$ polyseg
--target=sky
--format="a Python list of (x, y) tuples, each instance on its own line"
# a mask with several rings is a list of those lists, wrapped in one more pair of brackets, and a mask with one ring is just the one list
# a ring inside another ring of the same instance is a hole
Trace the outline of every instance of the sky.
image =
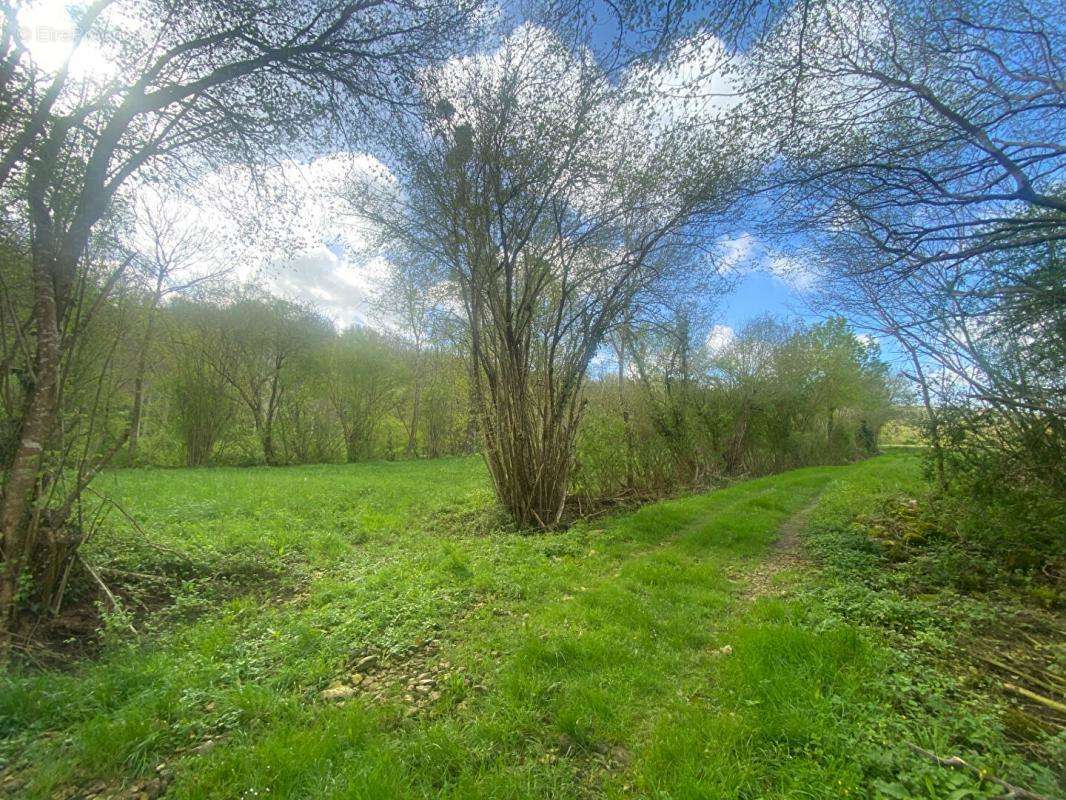
[[(286, 200), (272, 209), (238, 207), (249, 190), (231, 175), (209, 175), (196, 187), (161, 199), (189, 224), (212, 230), (226, 246), (220, 248), (221, 257), (240, 262), (232, 274), (238, 281), (254, 281), (281, 295), (313, 304), (339, 326), (377, 323), (370, 304), (386, 266), (368, 250), (368, 234), (347, 214), (333, 191), (348, 170), (383, 170), (382, 164), (366, 154), (336, 154), (308, 163), (287, 162), (274, 169), (272, 180)], [(749, 321), (768, 314), (785, 318), (812, 318), (804, 307), (804, 294), (813, 287), (815, 278), (799, 264), (776, 252), (750, 234), (741, 233), (719, 241), (720, 258), (736, 279), (736, 289), (719, 303), (715, 320), (707, 320), (713, 341), (724, 342)], [(72, 31), (67, 0), (45, 0), (19, 13), (21, 32), (36, 61), (47, 70), (57, 69), (69, 51)], [(661, 79), (667, 90), (683, 85), (720, 59), (723, 52), (712, 39), (689, 49), (681, 66)], [(97, 78), (107, 77), (107, 55), (83, 44), (73, 62), (73, 71)], [(246, 211), (254, 214), (261, 230), (285, 231), (269, 247), (234, 243), (248, 236), (240, 218)], [(712, 110), (731, 106), (729, 81), (719, 74), (714, 77)], [(668, 119), (680, 110), (665, 99), (658, 114)]]
[(803, 293), (790, 281), (774, 274), (765, 268), (760, 267), (749, 272), (742, 278), (739, 284), (723, 303), (721, 310), (721, 323), (737, 330), (755, 318), (769, 314), (778, 317), (806, 316), (803, 306)]

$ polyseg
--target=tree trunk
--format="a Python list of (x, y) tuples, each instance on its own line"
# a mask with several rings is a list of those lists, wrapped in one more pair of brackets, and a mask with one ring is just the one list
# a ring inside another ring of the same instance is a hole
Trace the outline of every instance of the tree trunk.
[(467, 420), (463, 448), (464, 452), (469, 455), (477, 452), (478, 426), (478, 410), (479, 403), (477, 393), (477, 365), (475, 359), (471, 358), (470, 363)]
[(412, 457), (416, 455), (418, 425), (420, 421), (421, 391), (422, 393), (421, 377), (416, 377), (413, 389), (412, 404), (412, 411), (407, 443), (404, 454), (408, 457)]
[(634, 462), (634, 448), (632, 427), (626, 400), (625, 383), (625, 340), (621, 332), (619, 333), (617, 343), (615, 348), (618, 362), (617, 371), (619, 399), (626, 442), (626, 489), (631, 492), (635, 489)]
[(274, 444), (271, 426), (267, 426), (263, 430), (261, 438), (264, 455), (265, 463), (270, 466), (277, 466), (277, 461), (276, 450)]
[(7, 466), (0, 510), (0, 526), (3, 538), (3, 568), (0, 572), (0, 659), (6, 658), (19, 620), (18, 597), (21, 574), (29, 567), (35, 550), (39, 521), (34, 509), (45, 448), (54, 431), (56, 420), (56, 397), (61, 358), (55, 289), (52, 277), (55, 266), (50, 258), (38, 255), (34, 258), (33, 281), (35, 299), (34, 312), (37, 346), (33, 389), (28, 394), (18, 438), (18, 445)]
[(162, 273), (159, 274), (148, 313), (145, 334), (139, 353), (134, 389), (127, 454), (130, 465), (134, 465), (136, 461), (143, 408), (144, 386), (144, 377), (146, 372), (148, 352), (150, 348), (154, 330), (156, 311), (162, 298), (163, 280)]
[(143, 375), (139, 373), (135, 379), (133, 401), (130, 422), (130, 432), (127, 453), (128, 462), (131, 466), (136, 464), (142, 415), (144, 384)]
[(273, 434), (273, 425), (276, 417), (281, 395), (280, 378), (280, 373), (282, 365), (282, 359), (277, 359), (265, 416), (261, 431), (261, 437), (265, 462), (270, 466), (277, 466), (279, 462), (277, 457)]
[(750, 405), (746, 400), (742, 406), (734, 427), (734, 431), (727, 446), (725, 462), (727, 474), (736, 474), (739, 468), (745, 442), (750, 411)]
[(490, 397), (479, 402), (480, 420), (484, 436), (484, 454), (499, 499), (519, 527), (549, 529), (559, 524), (563, 514), (573, 462), (573, 449), (579, 415), (576, 395), (566, 399), (552, 398), (548, 404), (555, 409), (540, 407), (526, 391), (520, 378), (490, 392)]
[(485, 457), (500, 501), (520, 528), (550, 529), (559, 523), (563, 514), (571, 470), (570, 453), (572, 442), (551, 447), (542, 447), (517, 431), (501, 431), (503, 438), (486, 435)]

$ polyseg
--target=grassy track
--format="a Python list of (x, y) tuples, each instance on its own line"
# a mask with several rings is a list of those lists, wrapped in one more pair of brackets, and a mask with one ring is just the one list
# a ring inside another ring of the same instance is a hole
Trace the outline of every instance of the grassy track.
[[(281, 469), (117, 473), (109, 486), (162, 551), (131, 531), (100, 538), (95, 555), (139, 573), (180, 565), (187, 573), (185, 590), (140, 641), (116, 640), (98, 659), (67, 672), (31, 672), (8, 679), (0, 691), (0, 722), (19, 797), (75, 796), (76, 787), (106, 794), (145, 790), (175, 798), (554, 798), (587, 797), (736, 798), (868, 796), (870, 762), (855, 755), (892, 731), (935, 745), (936, 726), (911, 732), (876, 690), (885, 670), (879, 644), (839, 619), (813, 617), (804, 603), (748, 597), (742, 576), (765, 555), (782, 524), (830, 488), (835, 495), (916, 480), (915, 461), (892, 455), (849, 467), (803, 469), (672, 502), (562, 533), (527, 537), (498, 531), (482, 467), (474, 460)], [(342, 685), (369, 653), (377, 658), (344, 702), (323, 700), (321, 690)], [(427, 674), (432, 686), (407, 687)]]

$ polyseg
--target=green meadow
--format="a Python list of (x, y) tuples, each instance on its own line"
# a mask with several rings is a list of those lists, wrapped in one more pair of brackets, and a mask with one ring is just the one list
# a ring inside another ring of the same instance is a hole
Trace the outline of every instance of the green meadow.
[[(94, 486), (129, 514), (111, 513), (92, 539), (85, 556), (122, 589), (120, 606), (105, 613), (96, 650), (57, 652), (57, 663), (28, 665), (5, 676), (0, 690), (0, 792), (24, 798), (123, 797), (211, 798), (958, 798), (1003, 796), (990, 775), (1055, 796), (1055, 740), (1042, 760), (1014, 747), (1001, 709), (967, 681), (953, 658), (952, 592), (915, 597), (864, 578), (877, 552), (851, 523), (885, 497), (918, 490), (918, 458), (899, 452), (847, 466), (800, 469), (589, 521), (558, 533), (515, 534), (495, 507), (485, 468), (479, 458), (286, 468), (113, 471)], [(976, 769), (952, 769), (932, 763), (914, 748), (962, 757)]]

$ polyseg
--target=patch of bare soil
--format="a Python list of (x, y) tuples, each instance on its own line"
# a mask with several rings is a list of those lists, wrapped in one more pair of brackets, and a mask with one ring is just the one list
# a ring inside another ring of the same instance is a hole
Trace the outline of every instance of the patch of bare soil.
[(800, 535), (807, 523), (807, 519), (817, 504), (817, 499), (806, 507), (789, 518), (780, 528), (778, 537), (771, 547), (769, 554), (751, 568), (736, 576), (746, 584), (741, 596), (746, 601), (765, 596), (782, 596), (787, 589), (776, 580), (778, 573), (805, 566), (810, 563), (804, 553)]
[(352, 665), (350, 673), (321, 692), (321, 699), (330, 702), (342, 702), (358, 697), (380, 703), (400, 699), (405, 704), (407, 716), (414, 716), (442, 698), (442, 687), (452, 679), (452, 666), (449, 661), (438, 659), (439, 643), (437, 639), (431, 638), (399, 654), (387, 654), (379, 652), (367, 652), (359, 656)]
[[(460, 675), (450, 661), (440, 658), (440, 639), (429, 637), (414, 644), (400, 652), (389, 652), (378, 650), (366, 650), (356, 654), (346, 675), (337, 680), (319, 694), (324, 701), (342, 703), (357, 696), (378, 703), (400, 700), (404, 704), (406, 716), (414, 716), (427, 711), (440, 700), (449, 687), (462, 687), (477, 692), (484, 691), (485, 687), (475, 683), (470, 675)], [(485, 606), (484, 601), (477, 601), (456, 618), (456, 624), (460, 624)]]

